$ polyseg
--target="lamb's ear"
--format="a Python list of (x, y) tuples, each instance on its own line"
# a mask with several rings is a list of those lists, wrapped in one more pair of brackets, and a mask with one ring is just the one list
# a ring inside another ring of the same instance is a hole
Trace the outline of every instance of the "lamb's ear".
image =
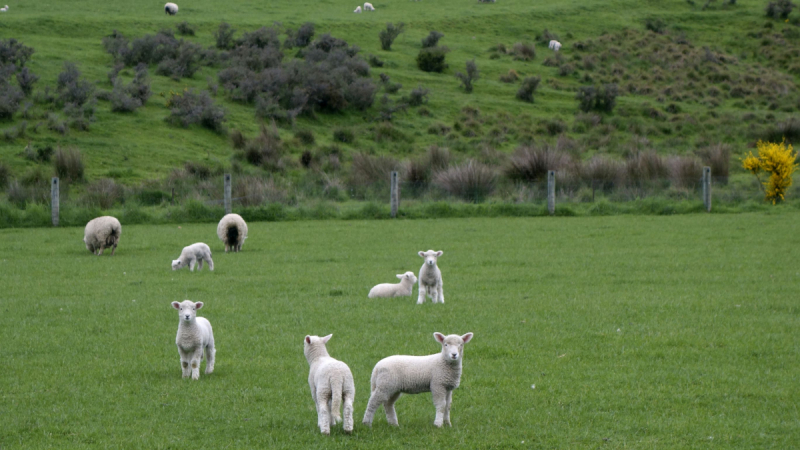
[(333, 334), (330, 334), (326, 336), (322, 338), (321, 338), (323, 343), (326, 343), (331, 339), (332, 335)]
[(426, 258), (425, 257), (425, 252), (421, 251), (418, 252), (418, 253), (420, 257)]
[(436, 332), (434, 332), (433, 335), (436, 341), (443, 344), (445, 337), (442, 333)]
[(201, 309), (203, 307), (204, 303), (202, 302), (199, 302), (195, 303), (196, 310), (197, 309)]
[(472, 338), (474, 333), (470, 332), (460, 337), (462, 338), (462, 339), (465, 344), (469, 342)]
[(437, 251), (436, 254), (437, 258), (442, 256), (443, 255), (443, 251)]
[(305, 341), (307, 344), (311, 344), (311, 340), (309, 335), (305, 336)]
[(172, 307), (177, 310), (180, 310), (180, 303), (176, 301), (175, 301), (171, 303)]
[(398, 274), (395, 276), (399, 279), (404, 279), (402, 278), (406, 275), (404, 274)]

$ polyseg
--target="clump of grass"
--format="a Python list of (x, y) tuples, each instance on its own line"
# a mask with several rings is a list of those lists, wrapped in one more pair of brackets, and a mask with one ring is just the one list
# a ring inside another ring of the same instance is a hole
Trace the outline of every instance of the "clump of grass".
[(240, 150), (246, 146), (247, 142), (246, 138), (240, 130), (237, 129), (232, 131), (230, 136), (233, 147)]
[(59, 178), (74, 182), (83, 181), (84, 175), (85, 167), (81, 153), (77, 148), (68, 148), (66, 149), (58, 148), (55, 154), (54, 165), (56, 174)]
[(232, 194), (236, 201), (245, 207), (260, 206), (266, 203), (284, 203), (288, 196), (287, 191), (276, 184), (273, 178), (266, 178), (250, 175), (252, 176), (236, 177), (232, 187)]
[(355, 141), (355, 133), (351, 129), (343, 128), (336, 128), (333, 133), (333, 138), (335, 141), (344, 143), (351, 144)]
[(665, 179), (669, 176), (669, 169), (663, 157), (654, 151), (642, 151), (632, 153), (626, 162), (626, 175), (629, 180), (636, 185), (641, 185), (654, 182)]
[(398, 162), (392, 157), (383, 155), (379, 156), (373, 156), (360, 152), (353, 155), (351, 164), (349, 181), (351, 185), (358, 186), (367, 186), (379, 183), (384, 183), (388, 184), (390, 177), (390, 172), (396, 170), (399, 166)]
[(93, 182), (87, 185), (86, 190), (82, 197), (81, 201), (85, 206), (92, 207), (96, 206), (105, 209), (109, 209), (123, 199), (124, 193), (123, 187), (110, 178), (104, 178)]
[(624, 163), (603, 155), (595, 155), (585, 164), (582, 171), (585, 181), (593, 187), (599, 188), (605, 191), (609, 191), (616, 186), (621, 186), (625, 178), (626, 168)]
[(302, 143), (306, 145), (313, 145), (315, 142), (315, 137), (312, 131), (306, 129), (302, 129), (295, 132), (294, 137)]
[(535, 49), (535, 45), (532, 43), (517, 42), (512, 46), (511, 53), (514, 60), (526, 61), (530, 61), (534, 59), (536, 55)]
[(500, 81), (506, 83), (512, 83), (518, 80), (519, 79), (519, 75), (518, 74), (514, 69), (509, 69), (508, 73), (504, 74), (499, 77)]
[(449, 193), (462, 199), (476, 203), (482, 201), (493, 193), (496, 185), (497, 175), (492, 169), (485, 165), (475, 161), (468, 161), (467, 163), (449, 168), (436, 174), (433, 182), (440, 188)]
[(699, 185), (702, 177), (702, 166), (697, 157), (691, 156), (679, 156), (675, 155), (668, 158), (666, 162), (669, 170), (669, 177), (673, 186), (679, 188), (693, 189)]
[(513, 155), (510, 157), (508, 166), (504, 170), (506, 176), (513, 181), (534, 182), (545, 180), (549, 170), (559, 170), (566, 166), (570, 160), (569, 155), (561, 151), (545, 145), (540, 147), (534, 146), (522, 146), (516, 149)]
[(703, 163), (711, 168), (711, 174), (715, 181), (723, 184), (727, 184), (729, 176), (729, 171), (731, 155), (731, 150), (730, 145), (719, 143), (714, 145), (708, 146), (700, 149), (695, 152), (701, 159)]
[(516, 98), (520, 100), (532, 103), (534, 102), (534, 94), (541, 80), (539, 76), (533, 77), (526, 77), (521, 84), (519, 89), (516, 94)]
[(176, 28), (179, 35), (188, 36), (195, 36), (196, 31), (196, 27), (190, 24), (186, 21), (182, 21), (184, 22), (179, 23)]

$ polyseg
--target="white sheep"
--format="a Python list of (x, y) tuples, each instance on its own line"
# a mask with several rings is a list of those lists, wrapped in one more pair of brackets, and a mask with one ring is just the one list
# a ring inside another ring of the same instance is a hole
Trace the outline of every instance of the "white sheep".
[(560, 50), (562, 44), (556, 40), (551, 40), (549, 43), (549, 48), (554, 51), (557, 52)]
[(313, 399), (315, 403), (318, 415), (318, 426), (323, 434), (330, 434), (330, 427), (342, 420), (340, 409), (343, 402), (343, 427), (345, 432), (351, 433), (353, 429), (353, 405), (355, 393), (354, 379), (348, 365), (329, 356), (325, 345), (333, 335), (331, 334), (321, 338), (317, 336), (306, 336), (304, 340), (304, 354), (310, 366), (308, 381)]
[(363, 6), (363, 10), (366, 11), (375, 11), (375, 9), (371, 3), (367, 2), (365, 2)]
[(456, 335), (445, 336), (435, 331), (434, 338), (443, 346), (440, 353), (424, 356), (395, 355), (383, 359), (376, 364), (371, 374), (371, 393), (363, 421), (366, 425), (371, 426), (374, 415), (379, 407), (383, 404), (388, 424), (397, 426), (398, 422), (394, 404), (403, 393), (412, 394), (431, 392), (436, 412), (434, 425), (440, 427), (444, 424), (451, 425), (450, 416), (453, 390), (459, 386), (462, 372), (463, 346), (471, 340), (473, 336), (471, 332), (462, 336)]
[(437, 265), (437, 258), (443, 255), (443, 251), (437, 251), (429, 250), (426, 252), (419, 251), (418, 254), (425, 259), (419, 273), (419, 292), (417, 304), (423, 304), (427, 296), (431, 298), (433, 303), (444, 303), (442, 275), (440, 270)]
[(205, 352), (206, 361), (206, 374), (212, 373), (214, 369), (216, 351), (211, 323), (205, 318), (196, 316), (196, 310), (201, 309), (205, 303), (201, 302), (194, 303), (188, 299), (181, 302), (172, 302), (172, 306), (179, 311), (179, 325), (176, 338), (176, 343), (179, 352), (182, 370), (182, 378), (190, 377), (195, 380), (199, 379), (200, 364)]
[(357, 7), (354, 11), (354, 13), (362, 13), (362, 9), (361, 6), (357, 6)]
[(194, 244), (184, 247), (178, 259), (172, 261), (172, 271), (177, 270), (187, 266), (188, 266), (193, 273), (196, 264), (199, 266), (198, 270), (202, 270), (204, 261), (208, 263), (210, 272), (214, 270), (214, 264), (211, 255), (210, 247), (204, 243), (199, 242)]
[(101, 256), (105, 248), (112, 248), (111, 256), (113, 256), (119, 242), (121, 234), (121, 224), (115, 217), (109, 216), (101, 216), (88, 222), (85, 228), (83, 240), (87, 249), (94, 254)]
[(177, 4), (171, 2), (167, 2), (169, 3), (166, 3), (164, 8), (166, 14), (173, 15), (177, 14), (178, 10), (179, 9)]
[(219, 222), (217, 230), (217, 236), (222, 240), (225, 245), (225, 252), (231, 251), (236, 252), (240, 251), (245, 240), (248, 236), (248, 228), (243, 218), (237, 214), (227, 214)]
[(368, 298), (388, 297), (411, 296), (413, 291), (413, 285), (417, 282), (417, 277), (410, 271), (403, 274), (397, 274), (396, 276), (400, 279), (400, 283), (396, 284), (386, 283), (380, 284), (373, 287), (368, 294)]
[(9, 8), (9, 6), (7, 5), (3, 6), (5, 7), (0, 8), (0, 12), (7, 12)]

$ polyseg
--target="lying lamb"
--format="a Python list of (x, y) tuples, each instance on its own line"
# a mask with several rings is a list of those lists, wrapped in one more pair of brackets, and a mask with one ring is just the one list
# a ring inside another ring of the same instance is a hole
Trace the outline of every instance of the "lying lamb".
[(367, 2), (365, 2), (363, 6), (363, 10), (366, 11), (375, 11), (375, 9), (371, 3)]
[(188, 299), (181, 302), (172, 302), (172, 306), (179, 311), (180, 320), (176, 339), (176, 343), (179, 352), (182, 370), (182, 377), (186, 378), (190, 376), (195, 380), (199, 379), (199, 373), (200, 363), (205, 351), (206, 363), (206, 374), (212, 373), (214, 369), (215, 357), (215, 348), (212, 328), (209, 321), (202, 317), (196, 317), (196, 310), (203, 307), (203, 302), (194, 303)]
[(226, 254), (229, 251), (237, 252), (241, 251), (242, 246), (245, 240), (248, 236), (248, 228), (245, 221), (240, 215), (231, 213), (224, 216), (218, 224), (217, 233), (218, 238), (224, 242)]
[(443, 290), (443, 285), (441, 272), (437, 265), (437, 258), (443, 255), (443, 251), (437, 251), (429, 250), (426, 252), (418, 252), (419, 256), (423, 257), (425, 261), (420, 270), (419, 275), (419, 292), (417, 304), (421, 304), (425, 302), (426, 295), (431, 298), (433, 303), (444, 303)]
[(435, 331), (434, 338), (443, 345), (441, 353), (425, 356), (413, 356), (397, 355), (384, 358), (375, 365), (371, 377), (371, 393), (363, 421), (366, 425), (371, 426), (374, 415), (379, 407), (383, 404), (388, 423), (397, 427), (398, 423), (394, 404), (403, 393), (412, 394), (431, 392), (436, 411), (434, 425), (440, 427), (444, 424), (451, 425), (450, 414), (453, 390), (459, 386), (462, 370), (463, 346), (471, 340), (473, 336), (471, 332), (462, 336), (454, 335), (445, 336)]
[(318, 415), (318, 426), (323, 434), (330, 435), (330, 427), (341, 421), (340, 408), (343, 402), (344, 417), (343, 426), (345, 432), (351, 433), (353, 429), (353, 405), (355, 393), (354, 379), (349, 367), (344, 363), (329, 356), (325, 345), (331, 338), (332, 334), (321, 338), (317, 336), (306, 336), (304, 340), (304, 354), (310, 366), (308, 381), (313, 399), (315, 403)]
[(377, 285), (372, 288), (368, 294), (368, 298), (389, 297), (412, 296), (413, 286), (416, 283), (417, 279), (413, 272), (408, 271), (404, 274), (398, 274), (396, 275), (401, 281), (397, 284), (386, 283)]
[(560, 50), (562, 44), (556, 40), (551, 40), (549, 43), (549, 48), (554, 51), (557, 52)]
[(174, 3), (168, 2), (170, 3), (166, 3), (164, 8), (166, 14), (173, 15), (177, 14), (178, 10), (178, 5)]
[(87, 249), (94, 254), (101, 255), (106, 248), (112, 248), (111, 256), (113, 256), (118, 244), (121, 234), (121, 225), (118, 219), (111, 216), (102, 216), (89, 221), (86, 226), (83, 240)]
[(172, 271), (177, 270), (187, 266), (188, 265), (193, 273), (196, 264), (200, 265), (199, 266), (198, 270), (202, 270), (203, 266), (203, 261), (207, 262), (210, 271), (214, 271), (214, 264), (211, 255), (211, 250), (207, 244), (198, 242), (194, 244), (184, 247), (178, 259), (172, 261)]

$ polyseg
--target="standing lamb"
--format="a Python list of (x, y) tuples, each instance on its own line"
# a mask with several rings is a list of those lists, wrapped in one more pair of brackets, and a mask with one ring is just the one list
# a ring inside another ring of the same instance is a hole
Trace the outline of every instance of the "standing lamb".
[(398, 426), (397, 416), (394, 405), (402, 393), (411, 394), (431, 392), (436, 412), (434, 425), (440, 427), (444, 424), (451, 425), (450, 416), (453, 390), (459, 386), (462, 372), (463, 346), (471, 340), (473, 336), (471, 332), (462, 336), (456, 335), (446, 335), (436, 332), (432, 336), (443, 346), (440, 353), (424, 356), (395, 355), (383, 359), (376, 364), (371, 374), (371, 393), (363, 422), (370, 427), (378, 407), (383, 404), (388, 424)]
[(357, 7), (354, 11), (354, 13), (362, 13), (362, 9), (361, 6), (357, 6)]
[(166, 3), (164, 9), (165, 9), (165, 13), (171, 15), (176, 15), (178, 11), (178, 5), (174, 3), (170, 2)]
[(418, 252), (419, 256), (423, 257), (425, 261), (422, 266), (419, 273), (419, 292), (417, 304), (421, 304), (425, 302), (426, 295), (431, 298), (433, 303), (444, 303), (443, 290), (443, 285), (441, 272), (437, 265), (437, 258), (443, 255), (443, 251), (437, 251), (429, 250), (426, 252)]
[(112, 248), (111, 256), (113, 256), (118, 244), (121, 234), (121, 224), (115, 217), (109, 216), (101, 216), (88, 222), (85, 228), (83, 240), (87, 249), (92, 253), (101, 256), (105, 248)]
[(418, 278), (410, 271), (403, 274), (398, 274), (396, 275), (401, 281), (397, 284), (386, 283), (377, 285), (372, 288), (368, 294), (368, 298), (389, 297), (412, 296), (413, 286), (416, 282)]
[(240, 251), (245, 240), (248, 236), (248, 228), (243, 218), (237, 214), (227, 214), (219, 222), (217, 230), (217, 236), (222, 240), (225, 245), (225, 252), (231, 251), (236, 252)]
[(214, 264), (211, 255), (211, 251), (208, 245), (204, 243), (196, 243), (191, 245), (184, 247), (178, 259), (172, 261), (172, 271), (177, 270), (187, 266), (188, 265), (193, 273), (196, 264), (200, 265), (199, 266), (198, 270), (202, 270), (204, 261), (208, 263), (210, 272), (214, 270)]
[(308, 381), (313, 399), (315, 403), (318, 415), (318, 425), (322, 434), (330, 435), (330, 427), (341, 421), (340, 408), (344, 404), (343, 411), (344, 415), (343, 426), (345, 432), (349, 433), (353, 432), (353, 405), (355, 393), (354, 378), (348, 366), (343, 362), (330, 357), (326, 349), (326, 344), (332, 336), (331, 334), (321, 338), (317, 336), (306, 336), (304, 340), (304, 354), (310, 366)]
[(363, 6), (363, 10), (366, 11), (375, 11), (375, 9), (371, 3), (365, 2)]
[(199, 379), (200, 364), (204, 353), (206, 358), (206, 374), (210, 374), (214, 371), (215, 355), (215, 346), (212, 328), (209, 321), (202, 317), (196, 317), (196, 310), (201, 309), (205, 303), (201, 302), (194, 303), (188, 299), (180, 303), (176, 301), (172, 303), (173, 308), (179, 310), (179, 324), (176, 341), (180, 357), (183, 378), (190, 377), (195, 380)]
[(549, 43), (549, 48), (557, 52), (559, 51), (562, 45), (561, 43), (556, 40), (551, 40)]

